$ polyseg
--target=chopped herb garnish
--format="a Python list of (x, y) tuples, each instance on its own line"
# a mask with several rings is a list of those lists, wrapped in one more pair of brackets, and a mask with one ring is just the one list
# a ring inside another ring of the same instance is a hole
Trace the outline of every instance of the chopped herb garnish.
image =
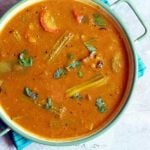
[(101, 28), (106, 28), (106, 24), (107, 26), (106, 21), (102, 15), (97, 14), (93, 14), (94, 23)]
[(45, 105), (44, 104), (44, 109), (48, 110), (52, 108), (53, 104), (52, 99), (51, 98), (47, 98), (47, 101)]
[(35, 92), (34, 92), (29, 88), (25, 87), (24, 90), (24, 94), (34, 100), (36, 100), (38, 98), (38, 94)]
[(60, 79), (62, 76), (66, 75), (67, 71), (65, 68), (60, 68), (57, 70), (56, 71), (54, 74), (54, 78), (56, 79)]
[(81, 93), (77, 93), (75, 94), (70, 98), (75, 99), (76, 99), (80, 100), (84, 98), (79, 94)]
[(71, 60), (74, 58), (73, 54), (69, 53), (68, 52), (67, 57), (70, 61)]
[(18, 57), (19, 63), (20, 65), (24, 67), (31, 67), (33, 63), (33, 58), (31, 57), (27, 57), (27, 50), (25, 50), (19, 54), (19, 59)]
[(98, 109), (101, 113), (103, 113), (107, 111), (107, 108), (105, 102), (101, 99), (103, 98), (98, 98), (96, 101), (96, 105)]
[(84, 42), (84, 46), (87, 48), (90, 53), (93, 52), (97, 53), (96, 52), (96, 49), (97, 51), (96, 47), (95, 47), (88, 42)]
[(67, 68), (68, 69), (73, 69), (81, 67), (81, 62), (77, 60), (75, 60), (70, 64), (69, 65)]
[(84, 74), (80, 69), (77, 74), (79, 78), (83, 78)]

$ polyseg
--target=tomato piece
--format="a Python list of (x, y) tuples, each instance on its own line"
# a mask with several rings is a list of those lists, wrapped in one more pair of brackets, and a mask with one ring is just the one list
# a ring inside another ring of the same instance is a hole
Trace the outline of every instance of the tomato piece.
[(57, 33), (59, 30), (58, 29), (54, 18), (46, 8), (44, 8), (41, 13), (40, 16), (40, 23), (43, 28), (46, 32), (55, 33)]
[(73, 11), (73, 15), (76, 20), (79, 24), (81, 24), (84, 17), (85, 16), (81, 15), (79, 11), (75, 9), (73, 9), (72, 13)]

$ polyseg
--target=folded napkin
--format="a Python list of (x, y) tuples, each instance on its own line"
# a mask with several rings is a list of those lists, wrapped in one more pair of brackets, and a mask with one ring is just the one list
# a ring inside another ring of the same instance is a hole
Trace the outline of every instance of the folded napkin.
[[(12, 140), (14, 144), (17, 149), (17, 150), (21, 150), (33, 142), (27, 139), (12, 131), (12, 132), (9, 133)], [(145, 65), (140, 57), (138, 57), (138, 77), (142, 77), (144, 74), (146, 68)], [(1, 121), (0, 124), (1, 129), (5, 128), (5, 126)], [(109, 5), (108, 2), (108, 0), (101, 0), (103, 2), (107, 4), (108, 5)], [(100, 0), (98, 0), (96, 0), (98, 1)]]

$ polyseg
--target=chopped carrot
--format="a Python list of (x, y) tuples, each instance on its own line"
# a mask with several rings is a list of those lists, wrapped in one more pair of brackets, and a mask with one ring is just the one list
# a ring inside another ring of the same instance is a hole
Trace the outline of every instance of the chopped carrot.
[(58, 29), (54, 18), (47, 9), (48, 8), (44, 8), (41, 13), (40, 16), (40, 23), (43, 28), (46, 32), (55, 33), (57, 33), (59, 30)]

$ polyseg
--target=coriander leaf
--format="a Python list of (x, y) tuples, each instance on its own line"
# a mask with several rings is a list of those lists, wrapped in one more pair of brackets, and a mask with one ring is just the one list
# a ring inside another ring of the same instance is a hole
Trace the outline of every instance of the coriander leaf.
[(54, 77), (55, 79), (59, 79), (67, 73), (66, 69), (64, 68), (60, 68), (57, 70), (56, 71), (54, 74)]
[(80, 100), (84, 98), (79, 94), (81, 93), (77, 93), (75, 94), (70, 98), (75, 99), (76, 99)]
[(101, 113), (103, 113), (107, 111), (107, 108), (105, 102), (101, 99), (103, 98), (98, 98), (96, 101), (96, 105), (98, 109)]
[(75, 60), (70, 64), (69, 65), (67, 68), (68, 69), (73, 69), (81, 67), (81, 62), (77, 60)]
[(35, 92), (34, 92), (30, 89), (26, 87), (24, 89), (24, 94), (34, 100), (36, 100), (38, 98), (38, 94)]
[(44, 109), (48, 110), (52, 108), (53, 104), (52, 99), (51, 98), (47, 98), (47, 101), (45, 105), (44, 104)]
[(106, 28), (106, 24), (107, 26), (106, 21), (103, 16), (102, 16), (98, 14), (93, 14), (94, 23), (101, 28)]
[(79, 78), (83, 78), (84, 74), (83, 72), (79, 70), (77, 74)]
[(19, 59), (18, 57), (19, 63), (20, 65), (24, 67), (31, 67), (33, 63), (33, 58), (31, 57), (27, 57), (27, 50), (25, 50), (19, 54)]
[(67, 57), (70, 61), (71, 60), (74, 58), (73, 54), (69, 53), (68, 52)]
[(87, 42), (84, 42), (84, 46), (88, 49), (89, 52), (96, 52), (97, 49), (95, 49), (97, 48)]

